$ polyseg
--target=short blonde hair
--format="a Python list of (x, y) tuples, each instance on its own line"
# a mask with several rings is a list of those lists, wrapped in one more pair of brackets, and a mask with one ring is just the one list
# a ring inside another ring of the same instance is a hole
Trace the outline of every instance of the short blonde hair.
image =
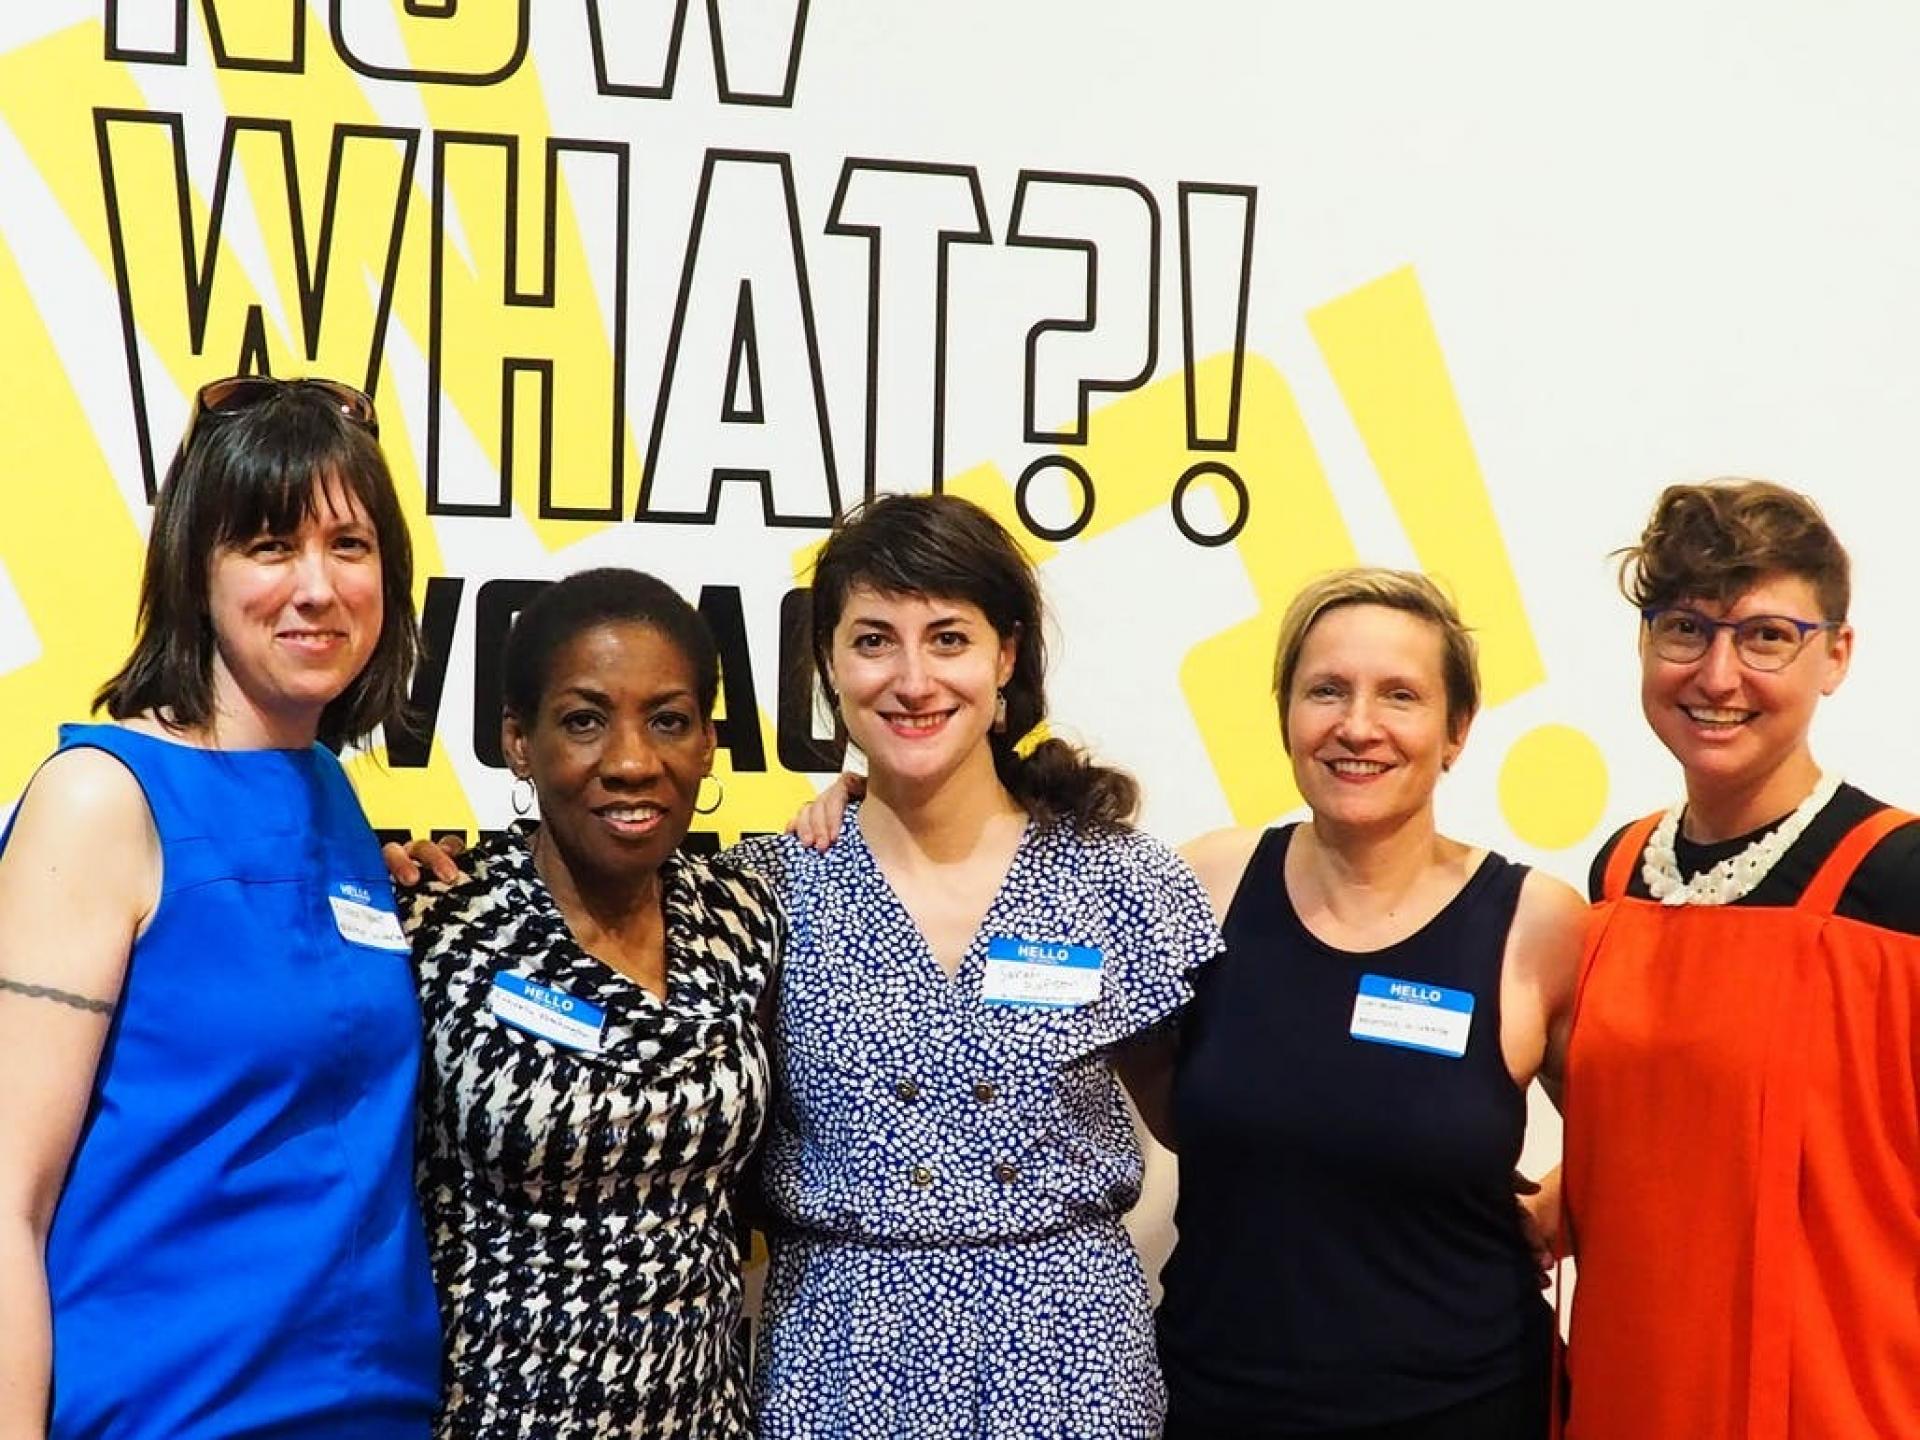
[(1478, 711), (1480, 692), (1476, 644), (1454, 604), (1432, 579), (1420, 573), (1380, 567), (1352, 567), (1326, 573), (1308, 582), (1293, 598), (1281, 622), (1274, 669), (1274, 693), (1280, 719), (1283, 748), (1290, 746), (1286, 725), (1288, 699), (1308, 632), (1330, 610), (1353, 605), (1375, 605), (1410, 613), (1432, 624), (1440, 634), (1449, 733), (1458, 738)]

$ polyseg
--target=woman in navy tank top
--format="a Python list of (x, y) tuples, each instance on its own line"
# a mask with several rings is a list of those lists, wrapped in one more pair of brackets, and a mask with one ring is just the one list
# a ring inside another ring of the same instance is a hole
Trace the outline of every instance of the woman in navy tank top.
[(1183, 1021), (1169, 1120), (1180, 1157), (1177, 1245), (1164, 1273), (1159, 1346), (1170, 1393), (1168, 1440), (1307, 1435), (1375, 1440), (1537, 1440), (1547, 1429), (1552, 1317), (1539, 1293), (1538, 1232), (1525, 1225), (1512, 1188), (1532, 1079), (1556, 1084), (1586, 905), (1568, 885), (1436, 832), (1434, 787), (1459, 754), (1479, 700), (1473, 644), (1451, 603), (1425, 576), (1366, 568), (1324, 576), (1297, 597), (1283, 623), (1275, 676), (1283, 739), (1310, 821), (1267, 831), (1219, 831), (1185, 851), (1212, 897), (1227, 943)]
[(423, 1440), (439, 1383), (437, 1318), (412, 1180), (413, 1101), (421, 1038), (407, 951), (375, 840), (331, 748), (401, 717), (417, 648), (408, 537), (366, 395), (332, 381), (238, 377), (204, 386), (153, 515), (134, 651), (98, 698), (116, 723), (66, 727), (0, 840), (0, 1038), (8, 1101), (0, 1110), (0, 1434), (164, 1440), (271, 1435), (284, 1440)]

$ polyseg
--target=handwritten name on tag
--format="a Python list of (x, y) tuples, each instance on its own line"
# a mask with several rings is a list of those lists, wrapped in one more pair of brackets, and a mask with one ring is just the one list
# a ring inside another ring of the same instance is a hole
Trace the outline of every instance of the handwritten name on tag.
[(600, 1053), (605, 1017), (604, 1010), (565, 991), (541, 984), (516, 972), (504, 972), (495, 976), (489, 996), (489, 1011), (503, 1023), (566, 1048), (589, 1054)]
[(1103, 952), (1090, 947), (1001, 936), (990, 938), (981, 995), (985, 1004), (1038, 1008), (1074, 1008), (1094, 1002), (1100, 997), (1103, 969)]
[(1353, 1038), (1458, 1058), (1466, 1053), (1475, 998), (1471, 992), (1371, 974), (1361, 976), (1349, 1031)]
[(392, 907), (391, 897), (383, 885), (379, 890), (352, 882), (336, 882), (327, 897), (337, 931), (342, 938), (353, 944), (394, 953), (409, 953), (410, 944)]

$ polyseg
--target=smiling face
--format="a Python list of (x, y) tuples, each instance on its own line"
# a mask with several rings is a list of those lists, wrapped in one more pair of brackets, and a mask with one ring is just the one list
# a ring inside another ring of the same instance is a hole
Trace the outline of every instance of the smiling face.
[(1360, 603), (1331, 607), (1313, 622), (1302, 643), (1284, 715), (1296, 783), (1316, 820), (1363, 829), (1397, 825), (1430, 809), (1438, 777), (1457, 755), (1465, 736), (1465, 722), (1450, 728), (1443, 664), (1444, 642), (1439, 627), (1424, 618), (1392, 607)]
[(686, 836), (702, 778), (710, 771), (716, 742), (712, 725), (700, 713), (693, 664), (661, 629), (640, 621), (598, 623), (578, 632), (551, 652), (535, 714), (524, 718), (509, 712), (503, 722), (503, 748), (514, 773), (531, 779), (539, 800), (543, 840), (580, 888), (602, 879), (619, 885), (655, 871)]
[[(1814, 635), (1783, 670), (1756, 671), (1740, 661), (1730, 631), (1718, 631), (1702, 657), (1682, 664), (1655, 655), (1641, 626), (1642, 708), (1654, 733), (1683, 766), (1691, 805), (1719, 812), (1715, 829), (1726, 829), (1726, 836), (1699, 835), (1695, 838), (1727, 838), (1768, 823), (1790, 812), (1815, 784), (1818, 771), (1809, 749), (1808, 734), (1819, 699), (1838, 688), (1850, 661), (1852, 634), (1849, 626)], [(1727, 603), (1704, 599), (1683, 602), (1709, 619), (1734, 621), (1765, 614), (1815, 622), (1823, 618), (1813, 584), (1800, 576), (1774, 574)]]
[(369, 660), (380, 637), (383, 617), (382, 564), (375, 528), (360, 502), (342, 484), (321, 483), (313, 510), (288, 534), (263, 533), (219, 547), (209, 561), (207, 602), (214, 641), (212, 681), (217, 731), (225, 745), (299, 747), (313, 743), (324, 707), (346, 690)]
[(999, 636), (982, 611), (970, 602), (945, 598), (886, 594), (858, 585), (848, 593), (832, 635), (828, 679), (837, 694), (849, 736), (867, 756), (873, 781), (880, 785), (936, 785), (972, 766), (992, 775), (992, 760), (987, 740), (995, 714), (997, 692), (1013, 673), (1016, 639)]

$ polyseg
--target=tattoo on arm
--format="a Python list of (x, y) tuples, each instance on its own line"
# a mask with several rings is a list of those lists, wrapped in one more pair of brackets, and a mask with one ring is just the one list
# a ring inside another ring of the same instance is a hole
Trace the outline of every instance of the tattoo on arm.
[(79, 995), (52, 987), (17, 982), (0, 977), (0, 991), (12, 992), (31, 998), (45, 999), (93, 1014), (110, 1015), (115, 1011), (111, 1003)]

